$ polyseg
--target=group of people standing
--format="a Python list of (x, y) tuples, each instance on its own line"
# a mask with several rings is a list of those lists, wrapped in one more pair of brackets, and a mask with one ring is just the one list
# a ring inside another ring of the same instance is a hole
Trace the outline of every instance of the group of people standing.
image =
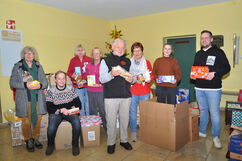
[[(128, 59), (125, 54), (126, 46), (126, 41), (120, 38), (113, 41), (112, 48), (112, 52), (107, 57), (103, 58), (101, 49), (97, 47), (93, 48), (91, 53), (92, 59), (85, 55), (85, 50), (82, 45), (78, 45), (75, 50), (76, 56), (71, 59), (67, 72), (59, 71), (55, 73), (55, 77), (56, 85), (47, 91), (46, 96), (44, 93), (48, 83), (42, 67), (39, 62), (35, 60), (37, 57), (37, 51), (32, 47), (25, 47), (21, 53), (21, 60), (15, 64), (11, 74), (10, 83), (11, 87), (16, 88), (16, 115), (22, 118), (22, 128), (27, 150), (33, 152), (37, 148), (42, 148), (43, 146), (38, 140), (40, 129), (40, 122), (41, 116), (47, 112), (49, 113), (49, 122), (47, 131), (48, 141), (48, 145), (46, 151), (46, 155), (51, 155), (55, 148), (55, 137), (57, 129), (63, 119), (69, 121), (72, 125), (72, 152), (75, 157), (80, 153), (79, 147), (80, 123), (78, 114), (70, 115), (69, 109), (76, 108), (80, 108), (80, 116), (91, 115), (97, 115), (99, 113), (102, 118), (103, 127), (107, 133), (107, 152), (112, 155), (115, 151), (116, 141), (116, 122), (118, 116), (120, 125), (120, 145), (127, 150), (132, 150), (132, 146), (128, 141), (128, 126), (130, 123), (131, 133), (131, 140), (135, 142), (137, 139), (136, 135), (137, 123), (137, 107), (140, 100), (146, 100), (150, 98), (150, 84), (154, 79), (156, 83), (157, 102), (175, 104), (177, 83), (181, 80), (181, 71), (177, 60), (170, 56), (173, 49), (171, 44), (166, 44), (162, 47), (164, 56), (155, 60), (152, 71), (151, 63), (143, 56), (144, 46), (139, 42), (133, 43), (131, 47), (132, 58)], [(219, 104), (221, 96), (221, 79), (223, 75), (229, 72), (230, 68), (227, 58), (222, 50), (212, 46), (212, 35), (210, 31), (204, 31), (201, 35), (202, 50), (197, 53), (195, 57), (194, 65), (201, 66), (209, 66), (210, 72), (207, 80), (196, 80), (196, 93), (199, 106), (201, 111), (200, 132), (200, 136), (206, 136), (206, 130), (208, 119), (208, 111), (213, 114), (211, 118), (213, 126), (213, 138), (219, 141), (220, 127), (220, 123)], [(159, 82), (157, 77), (169, 75), (175, 76), (172, 82)], [(79, 67), (83, 85), (82, 87), (78, 86), (76, 67)], [(88, 86), (87, 79), (88, 75), (95, 75), (95, 84)], [(116, 69), (118, 65), (131, 74), (124, 77), (122, 71)], [(206, 63), (206, 59), (212, 55), (214, 59), (213, 65)], [(67, 75), (71, 80), (74, 86), (67, 86), (66, 81)], [(33, 81), (38, 81), (34, 85)], [(214, 99), (210, 103), (210, 98)], [(202, 42), (206, 40), (206, 44)]]

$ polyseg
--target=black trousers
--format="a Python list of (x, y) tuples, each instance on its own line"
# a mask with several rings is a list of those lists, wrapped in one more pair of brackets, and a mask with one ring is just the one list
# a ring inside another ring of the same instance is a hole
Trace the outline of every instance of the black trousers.
[(168, 87), (156, 86), (156, 89), (157, 101), (162, 103), (175, 104), (176, 102), (176, 87)]

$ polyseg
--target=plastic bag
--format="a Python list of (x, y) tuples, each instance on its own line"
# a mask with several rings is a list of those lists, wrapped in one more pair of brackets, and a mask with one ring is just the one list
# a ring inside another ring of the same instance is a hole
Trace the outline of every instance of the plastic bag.
[(14, 122), (20, 122), (21, 120), (22, 119), (16, 116), (16, 112), (12, 109), (8, 109), (8, 110), (4, 112), (4, 116), (7, 121)]

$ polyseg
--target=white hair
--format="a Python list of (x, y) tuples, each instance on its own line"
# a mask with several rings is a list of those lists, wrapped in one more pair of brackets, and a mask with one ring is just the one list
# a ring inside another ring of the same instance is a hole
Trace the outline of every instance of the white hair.
[(127, 44), (126, 40), (120, 39), (122, 38), (118, 38), (114, 40), (112, 44), (112, 46), (115, 46), (117, 41), (124, 43), (125, 47), (126, 50)]

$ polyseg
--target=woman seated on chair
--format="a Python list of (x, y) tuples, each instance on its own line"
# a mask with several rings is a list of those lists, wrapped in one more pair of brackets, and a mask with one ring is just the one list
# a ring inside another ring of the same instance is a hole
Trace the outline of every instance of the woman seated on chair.
[(66, 86), (66, 73), (62, 71), (59, 71), (55, 73), (55, 78), (56, 86), (53, 87), (47, 91), (46, 98), (47, 106), (47, 110), (49, 114), (49, 122), (47, 132), (48, 141), (48, 145), (46, 151), (46, 155), (50, 155), (53, 153), (55, 146), (55, 138), (58, 127), (62, 121), (62, 120), (66, 120), (70, 122), (72, 125), (72, 152), (74, 156), (79, 155), (80, 151), (79, 148), (80, 124), (79, 115), (77, 114), (72, 114), (69, 110), (79, 107), (80, 110), (81, 108), (81, 103), (80, 101), (77, 93), (73, 87)]

